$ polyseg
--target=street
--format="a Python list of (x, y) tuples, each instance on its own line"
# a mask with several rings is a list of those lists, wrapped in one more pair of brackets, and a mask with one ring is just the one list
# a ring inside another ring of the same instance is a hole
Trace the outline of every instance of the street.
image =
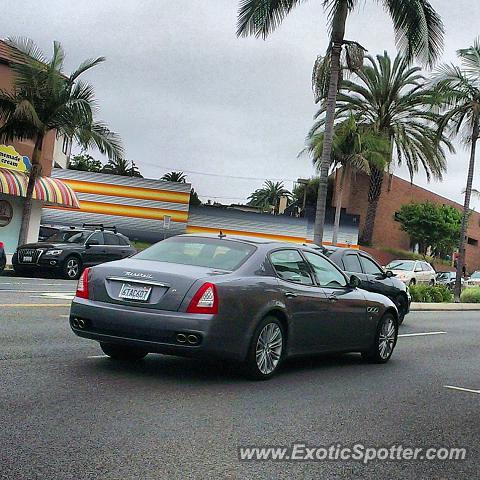
[[(32, 279), (3, 276), (0, 280), (1, 375), (0, 380), (0, 479), (245, 479), (426, 478), (430, 479), (477, 478), (480, 423), (478, 414), (480, 397), (479, 361), (480, 319), (477, 312), (414, 312), (407, 316), (392, 360), (386, 365), (365, 364), (359, 355), (343, 355), (292, 360), (269, 382), (251, 382), (238, 375), (233, 366), (152, 354), (137, 364), (116, 364), (104, 356), (96, 343), (75, 337), (68, 326), (69, 301), (73, 295), (75, 282), (45, 278)], [(361, 443), (368, 446), (467, 447), (468, 455), (465, 461), (377, 461), (364, 465), (355, 461), (255, 462), (238, 461), (238, 448), (242, 446), (290, 445), (296, 442), (314, 446)]]

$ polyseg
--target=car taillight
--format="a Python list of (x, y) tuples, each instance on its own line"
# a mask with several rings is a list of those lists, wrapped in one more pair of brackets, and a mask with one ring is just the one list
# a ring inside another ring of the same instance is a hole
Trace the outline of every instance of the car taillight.
[(0, 248), (4, 248), (4, 244), (1, 240), (0, 243)]
[(216, 314), (218, 313), (218, 295), (217, 290), (215, 285), (207, 282), (202, 285), (196, 293), (192, 299), (187, 309), (187, 313), (193, 313)]
[(75, 296), (79, 298), (89, 299), (89, 274), (90, 268), (85, 268), (79, 279)]

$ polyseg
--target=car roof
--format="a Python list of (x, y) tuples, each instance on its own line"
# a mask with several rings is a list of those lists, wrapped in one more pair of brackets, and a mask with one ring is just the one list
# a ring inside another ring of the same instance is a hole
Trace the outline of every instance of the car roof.
[(191, 233), (193, 234), (187, 234), (177, 235), (177, 237), (189, 237), (204, 238), (219, 239), (239, 241), (241, 242), (253, 244), (279, 244), (292, 245), (291, 243), (285, 242), (281, 242), (277, 240), (259, 237), (254, 237), (238, 235), (231, 235), (225, 234), (224, 236), (220, 236), (220, 232), (219, 234), (197, 234)]

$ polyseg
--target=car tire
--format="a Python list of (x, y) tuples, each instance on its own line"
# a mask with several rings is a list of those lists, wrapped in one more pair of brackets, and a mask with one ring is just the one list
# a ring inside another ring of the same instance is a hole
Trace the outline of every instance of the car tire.
[(267, 380), (276, 374), (285, 356), (286, 348), (286, 335), (284, 327), (278, 318), (274, 316), (267, 316), (258, 324), (252, 337), (250, 347), (244, 367), (245, 373), (248, 378), (255, 380)]
[(398, 325), (402, 324), (405, 318), (407, 312), (408, 306), (408, 301), (403, 294), (397, 296), (394, 300), (395, 305), (397, 306), (398, 314)]
[(430, 286), (435, 286), (435, 280), (433, 279), (431, 279), (429, 283)]
[(140, 348), (130, 347), (125, 346), (106, 343), (99, 343), (102, 350), (106, 355), (115, 360), (128, 361), (134, 361), (143, 359), (148, 353), (147, 351)]
[(362, 352), (362, 357), (366, 360), (372, 363), (378, 363), (382, 364), (388, 362), (396, 345), (398, 334), (398, 322), (396, 317), (391, 313), (387, 313), (382, 318), (378, 324), (374, 342), (371, 348), (367, 351)]
[(409, 283), (409, 286), (412, 286), (416, 285), (416, 279), (414, 278), (412, 278)]
[(65, 259), (62, 266), (63, 277), (70, 280), (78, 280), (82, 272), (82, 262), (78, 257), (74, 256), (70, 256)]

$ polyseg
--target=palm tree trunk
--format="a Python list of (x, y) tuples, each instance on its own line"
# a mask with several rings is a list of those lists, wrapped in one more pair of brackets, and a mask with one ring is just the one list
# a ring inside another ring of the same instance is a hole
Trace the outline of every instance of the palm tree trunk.
[(337, 93), (341, 67), (340, 62), (341, 51), (344, 39), (346, 20), (348, 12), (348, 5), (346, 1), (342, 0), (336, 11), (332, 23), (331, 46), (331, 67), (326, 107), (326, 116), (325, 123), (324, 142), (320, 166), (320, 173), (314, 230), (314, 244), (321, 246), (323, 239), (327, 192), (328, 186), (328, 175), (331, 163), (331, 156), (334, 128)]
[(479, 137), (479, 118), (475, 116), (472, 134), (472, 140), (467, 181), (465, 192), (464, 206), (462, 219), (460, 243), (456, 271), (456, 278), (454, 292), (455, 302), (460, 302), (461, 288), (461, 280), (463, 273), (463, 268), (465, 264), (465, 259), (466, 239), (469, 216), (469, 208), (472, 190), (472, 186), (474, 173), (476, 148), (477, 141)]
[(32, 155), (32, 168), (29, 177), (25, 200), (24, 199), (21, 225), (19, 235), (19, 245), (24, 245), (27, 241), (28, 232), (32, 211), (32, 200), (35, 184), (37, 179), (40, 174), (40, 158), (42, 150), (44, 135), (38, 135), (36, 139), (34, 149)]
[(361, 242), (364, 244), (371, 244), (372, 241), (374, 228), (379, 199), (381, 194), (384, 176), (384, 171), (373, 167), (371, 171), (368, 198), (368, 204), (365, 222), (362, 234), (361, 235)]
[(347, 177), (347, 173), (348, 167), (343, 167), (342, 170), (339, 187), (337, 194), (335, 216), (334, 225), (333, 230), (332, 243), (335, 246), (338, 240), (338, 235), (340, 223), (341, 214), (342, 202), (343, 193), (345, 180)]

